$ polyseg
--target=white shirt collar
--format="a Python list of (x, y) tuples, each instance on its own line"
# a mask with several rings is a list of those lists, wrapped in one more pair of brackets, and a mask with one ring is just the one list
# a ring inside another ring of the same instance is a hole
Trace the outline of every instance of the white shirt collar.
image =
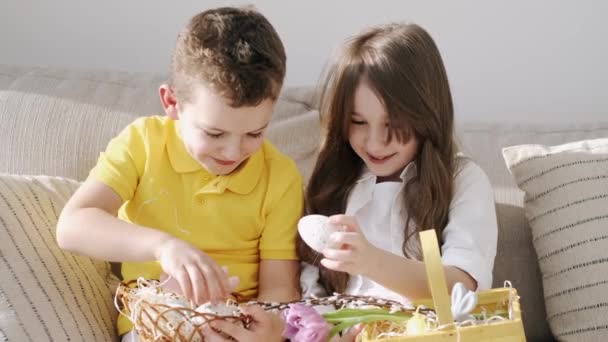
[[(411, 161), (403, 170), (400, 175), (401, 180), (404, 183), (416, 174), (417, 167), (415, 161)], [(372, 181), (376, 184), (377, 176), (372, 173), (367, 167), (364, 167), (362, 174), (356, 182), (359, 183), (368, 181)]]

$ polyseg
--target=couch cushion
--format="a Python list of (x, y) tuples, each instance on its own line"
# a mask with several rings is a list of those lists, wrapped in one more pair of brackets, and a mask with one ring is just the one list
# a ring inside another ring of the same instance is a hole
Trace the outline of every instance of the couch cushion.
[(64, 204), (78, 186), (77, 182), (61, 178), (0, 175), (0, 341), (111, 341), (116, 339), (115, 326), (116, 314), (113, 303), (113, 291), (106, 283), (110, 274), (108, 264), (62, 251), (56, 244), (55, 229), (58, 216)]
[(604, 137), (608, 136), (608, 122), (578, 124), (574, 123), (563, 125), (549, 123), (541, 125), (517, 124), (492, 124), (474, 123), (460, 124), (458, 137), (463, 151), (469, 155), (486, 171), (494, 188), (499, 228), (497, 253), (493, 275), (494, 287), (501, 287), (506, 279), (511, 281), (521, 297), (522, 313), (526, 334), (528, 341), (549, 341), (553, 339), (546, 318), (541, 278), (535, 252), (532, 245), (530, 229), (523, 213), (523, 202), (524, 192), (520, 190), (505, 165), (501, 152), (503, 147), (529, 143), (554, 145), (579, 140)]
[(608, 339), (608, 327), (605, 320), (608, 315), (608, 259), (605, 254), (608, 249), (608, 237), (606, 228), (608, 224), (608, 139), (597, 139), (550, 147), (543, 145), (522, 145), (505, 148), (503, 152), (505, 160), (517, 183), (525, 193), (524, 207), (526, 216), (531, 227), (533, 241), (543, 278), (545, 304), (551, 329), (558, 339), (565, 341), (599, 341)]
[[(0, 161), (0, 172), (19, 174), (38, 174), (67, 177), (79, 180), (84, 180), (111, 138), (139, 116), (163, 114), (158, 95), (158, 87), (166, 78), (161, 74), (132, 73), (113, 71), (87, 71), (52, 68), (29, 68), (4, 66), (0, 65), (0, 133)], [(269, 131), (269, 138), (282, 151), (294, 158), (306, 181), (315, 158), (318, 141), (318, 117), (311, 113), (314, 101), (312, 88), (286, 88), (279, 98)]]

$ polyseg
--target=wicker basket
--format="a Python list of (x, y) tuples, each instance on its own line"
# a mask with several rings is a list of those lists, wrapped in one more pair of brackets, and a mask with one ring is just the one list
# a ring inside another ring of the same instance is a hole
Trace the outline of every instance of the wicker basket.
[(420, 237), (428, 282), (433, 300), (425, 300), (417, 301), (415, 305), (424, 305), (435, 309), (439, 326), (444, 327), (436, 331), (428, 332), (417, 335), (390, 338), (379, 340), (375, 340), (365, 335), (361, 336), (363, 341), (367, 342), (380, 341), (426, 342), (435, 341), (457, 341), (461, 342), (468, 341), (516, 342), (526, 341), (521, 316), (519, 301), (516, 290), (512, 288), (499, 288), (478, 292), (478, 304), (473, 312), (481, 312), (485, 309), (491, 311), (501, 307), (508, 308), (509, 319), (485, 324), (465, 326), (456, 326), (450, 308), (451, 302), (440, 257), (439, 248), (435, 231), (428, 230), (420, 233)]
[(122, 311), (129, 315), (139, 336), (139, 341), (144, 342), (204, 342), (205, 338), (201, 326), (216, 320), (223, 320), (239, 324), (248, 329), (252, 320), (250, 316), (246, 315), (222, 316), (209, 313), (204, 313), (182, 306), (174, 306), (167, 304), (150, 302), (137, 297), (134, 290), (138, 288), (137, 281), (133, 280), (126, 283), (121, 283), (118, 288), (116, 296), (118, 302), (122, 304)]

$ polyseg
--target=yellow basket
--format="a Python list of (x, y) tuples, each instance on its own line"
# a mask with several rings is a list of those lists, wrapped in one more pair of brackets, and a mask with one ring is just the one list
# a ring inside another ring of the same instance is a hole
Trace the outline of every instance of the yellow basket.
[(372, 339), (368, 336), (361, 336), (363, 342), (386, 341), (394, 342), (399, 341), (407, 342), (452, 341), (464, 342), (469, 341), (516, 342), (526, 341), (523, 326), (518, 296), (515, 288), (499, 288), (478, 292), (478, 303), (473, 312), (482, 312), (484, 308), (488, 310), (504, 306), (511, 301), (509, 315), (511, 319), (479, 325), (458, 327), (452, 323), (454, 322), (450, 307), (451, 301), (448, 292), (435, 230), (428, 230), (420, 233), (420, 237), (428, 282), (433, 299), (416, 301), (414, 305), (422, 305), (435, 309), (439, 325), (446, 328), (435, 331), (409, 336), (385, 338), (378, 340)]

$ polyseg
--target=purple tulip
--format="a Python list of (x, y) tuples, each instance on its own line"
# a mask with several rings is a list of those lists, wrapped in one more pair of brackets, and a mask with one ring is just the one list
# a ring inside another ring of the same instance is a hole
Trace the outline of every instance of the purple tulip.
[(297, 342), (323, 342), (327, 341), (329, 334), (330, 329), (327, 323), (314, 323), (299, 330), (295, 336), (292, 341)]
[(330, 326), (325, 320), (314, 308), (300, 303), (296, 303), (294, 304), (290, 304), (288, 308), (282, 312), (282, 316), (286, 324), (285, 326), (284, 337), (288, 338), (293, 342), (325, 342), (329, 336)]

